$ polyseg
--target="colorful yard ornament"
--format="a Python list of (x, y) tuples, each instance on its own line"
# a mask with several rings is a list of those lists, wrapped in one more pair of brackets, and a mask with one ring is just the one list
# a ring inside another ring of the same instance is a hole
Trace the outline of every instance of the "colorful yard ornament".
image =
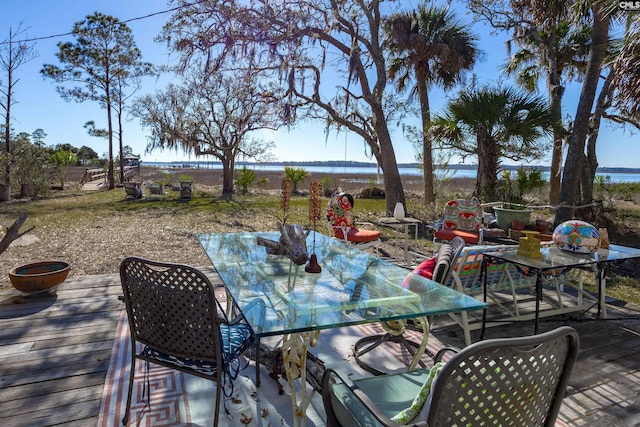
[(594, 253), (599, 249), (601, 242), (601, 237), (597, 228), (587, 222), (579, 220), (569, 220), (558, 225), (554, 231), (552, 239), (559, 249), (569, 252), (585, 254)]

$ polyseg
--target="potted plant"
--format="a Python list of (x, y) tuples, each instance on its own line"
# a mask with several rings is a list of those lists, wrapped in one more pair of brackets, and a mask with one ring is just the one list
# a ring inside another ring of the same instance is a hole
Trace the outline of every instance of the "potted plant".
[(524, 198), (525, 194), (536, 189), (544, 186), (545, 182), (542, 177), (542, 172), (537, 169), (526, 169), (522, 167), (518, 169), (515, 179), (512, 178), (511, 170), (503, 170), (500, 182), (500, 192), (502, 196), (502, 206), (494, 208), (496, 219), (498, 226), (508, 233), (513, 221), (519, 221), (529, 225), (532, 210), (527, 206)]
[(150, 194), (159, 195), (163, 195), (164, 181), (160, 180), (156, 181), (152, 183), (147, 185), (147, 186), (149, 190)]

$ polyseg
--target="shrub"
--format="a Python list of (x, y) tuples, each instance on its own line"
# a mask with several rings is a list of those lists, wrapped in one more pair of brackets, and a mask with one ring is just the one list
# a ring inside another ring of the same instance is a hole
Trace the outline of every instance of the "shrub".
[(246, 194), (248, 192), (248, 188), (253, 184), (256, 178), (256, 174), (254, 170), (249, 169), (245, 166), (239, 171), (238, 176), (234, 184), (239, 187), (242, 194)]
[(293, 187), (293, 192), (295, 193), (298, 191), (297, 186), (310, 176), (309, 172), (302, 168), (295, 168), (286, 166), (284, 170), (284, 178), (288, 179), (292, 183)]

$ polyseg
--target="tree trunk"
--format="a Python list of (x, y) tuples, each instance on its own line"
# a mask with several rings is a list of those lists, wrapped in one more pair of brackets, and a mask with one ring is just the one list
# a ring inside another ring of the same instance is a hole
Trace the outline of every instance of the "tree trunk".
[(0, 183), (0, 202), (5, 201), (9, 201), (10, 199), (11, 190), (11, 186), (10, 184), (6, 184)]
[(108, 164), (108, 177), (107, 175), (110, 190), (115, 188), (114, 162), (113, 155), (113, 132), (112, 115), (111, 106), (109, 101), (107, 101), (108, 128), (109, 155)]
[(497, 180), (498, 156), (496, 144), (491, 140), (485, 129), (478, 129), (477, 133), (478, 149), (478, 168), (476, 184), (474, 195), (483, 201), (495, 201), (497, 197)]
[(223, 174), (223, 185), (222, 194), (223, 198), (231, 198), (233, 194), (233, 180), (234, 170), (232, 160), (231, 160), (225, 156), (222, 160)]
[[(589, 205), (592, 201), (593, 187), (592, 168), (593, 166), (591, 162), (595, 161), (595, 168), (597, 168), (597, 160), (595, 159), (586, 154), (583, 160), (583, 165), (581, 173), (580, 191), (581, 197), (579, 204), (582, 205)], [(592, 210), (591, 206), (587, 206), (576, 211), (576, 215), (584, 220), (589, 221), (592, 219)]]
[[(5, 141), (5, 147), (7, 156), (11, 155), (10, 146), (10, 130), (11, 108), (12, 99), (11, 101), (13, 78), (12, 73), (13, 67), (12, 60), (13, 62), (12, 45), (13, 41), (12, 34), (12, 30), (10, 27), (9, 35), (10, 33), (8, 51), (9, 52), (8, 59), (8, 63), (6, 67), (7, 71), (7, 84), (5, 112), (5, 127), (4, 131)], [(10, 201), (11, 176), (10, 178), (11, 170), (10, 156), (5, 167), (5, 177), (4, 184), (9, 188), (4, 190), (4, 192), (0, 192), (0, 201)]]
[(118, 124), (119, 150), (119, 155), (120, 159), (119, 163), (120, 173), (120, 184), (123, 184), (125, 180), (124, 169), (123, 146), (123, 139), (122, 116), (122, 105), (121, 103), (117, 113)]
[[(553, 110), (553, 115), (554, 119), (557, 123), (558, 128), (554, 131), (552, 154), (549, 183), (549, 200), (550, 204), (555, 204), (558, 199), (560, 190), (561, 182), (562, 151), (564, 139), (564, 129), (561, 128), (562, 118), (562, 108), (561, 103), (564, 92), (564, 88), (559, 84), (559, 77), (556, 72), (554, 67), (549, 73), (549, 90), (550, 104)], [(554, 61), (551, 65), (555, 65)]]
[(396, 159), (395, 153), (387, 125), (383, 109), (380, 104), (372, 105), (373, 121), (374, 127), (377, 134), (380, 148), (380, 154), (377, 158), (383, 172), (385, 191), (385, 198), (386, 214), (391, 216), (397, 203), (402, 203), (406, 211), (406, 201), (403, 186)]
[(433, 164), (432, 143), (427, 134), (430, 123), (430, 108), (425, 73), (417, 66), (416, 71), (417, 88), (421, 107), (423, 150), (422, 154), (423, 160), (424, 194), (425, 204), (428, 205), (435, 201), (434, 184)]
[(567, 205), (566, 207), (561, 206), (556, 212), (555, 223), (557, 225), (572, 218), (572, 206), (576, 205), (584, 155), (585, 143), (590, 124), (591, 112), (595, 97), (602, 64), (608, 44), (608, 33), (610, 18), (603, 10), (603, 5), (596, 2), (592, 7), (594, 22), (592, 30), (592, 46), (579, 101), (577, 108), (573, 130), (569, 139), (567, 156), (562, 177), (562, 183), (558, 202)]
[[(610, 105), (611, 84), (615, 73), (611, 70), (601, 88), (591, 120), (591, 127), (587, 142), (584, 172), (583, 171), (581, 186), (581, 204), (588, 205), (592, 203), (593, 199), (593, 185), (598, 165), (596, 150), (596, 145), (602, 118), (606, 110)], [(582, 214), (590, 216), (592, 212), (592, 207), (586, 207)]]
[(549, 193), (548, 195), (550, 204), (554, 204), (557, 203), (560, 191), (561, 181), (562, 151), (564, 139), (562, 135), (554, 131), (554, 135), (552, 151), (552, 157), (550, 169), (549, 186)]

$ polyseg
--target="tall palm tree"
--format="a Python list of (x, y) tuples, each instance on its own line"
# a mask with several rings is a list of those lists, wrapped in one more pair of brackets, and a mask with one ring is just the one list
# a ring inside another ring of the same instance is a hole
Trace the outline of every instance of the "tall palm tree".
[[(543, 22), (547, 25), (527, 27), (529, 31), (514, 31), (514, 42), (519, 45), (519, 50), (511, 56), (504, 69), (508, 74), (516, 75), (518, 84), (530, 91), (535, 91), (541, 78), (546, 78), (547, 90), (550, 104), (553, 109), (556, 121), (561, 123), (562, 117), (562, 100), (566, 82), (580, 78), (584, 75), (590, 46), (590, 28), (586, 26), (578, 26), (572, 25), (562, 16), (558, 16)], [(568, 133), (559, 126), (554, 133), (550, 175), (549, 196), (550, 203), (556, 203), (559, 195), (561, 179), (562, 147)]]
[(627, 116), (640, 120), (640, 85), (637, 84), (640, 80), (640, 24), (637, 22), (630, 22), (632, 15), (629, 13), (625, 35), (625, 43), (620, 53), (616, 58), (614, 64), (615, 69), (620, 71), (613, 76), (613, 83), (617, 88), (615, 95), (615, 103), (622, 111)]
[(476, 45), (477, 37), (471, 34), (456, 18), (454, 14), (444, 7), (421, 5), (416, 12), (392, 14), (385, 24), (385, 32), (387, 36), (387, 42), (393, 56), (389, 70), (390, 77), (396, 80), (399, 91), (404, 91), (413, 76), (416, 84), (411, 89), (412, 95), (417, 94), (420, 102), (423, 139), (422, 156), (423, 165), (425, 202), (430, 203), (435, 200), (434, 190), (432, 144), (427, 132), (430, 124), (430, 110), (428, 92), (429, 87), (437, 84), (449, 89), (461, 80), (464, 71), (473, 68), (478, 52)]
[(430, 134), (445, 145), (459, 152), (463, 157), (470, 155), (476, 156), (478, 161), (478, 171), (475, 190), (475, 195), (485, 200), (494, 200), (497, 196), (498, 172), (501, 158), (506, 158), (515, 161), (529, 160), (542, 157), (545, 153), (540, 138), (552, 135), (555, 123), (553, 112), (544, 98), (527, 94), (519, 90), (508, 88), (494, 88), (484, 87), (479, 89), (473, 88), (462, 92), (459, 96), (448, 103), (444, 114), (435, 117), (430, 130)]

